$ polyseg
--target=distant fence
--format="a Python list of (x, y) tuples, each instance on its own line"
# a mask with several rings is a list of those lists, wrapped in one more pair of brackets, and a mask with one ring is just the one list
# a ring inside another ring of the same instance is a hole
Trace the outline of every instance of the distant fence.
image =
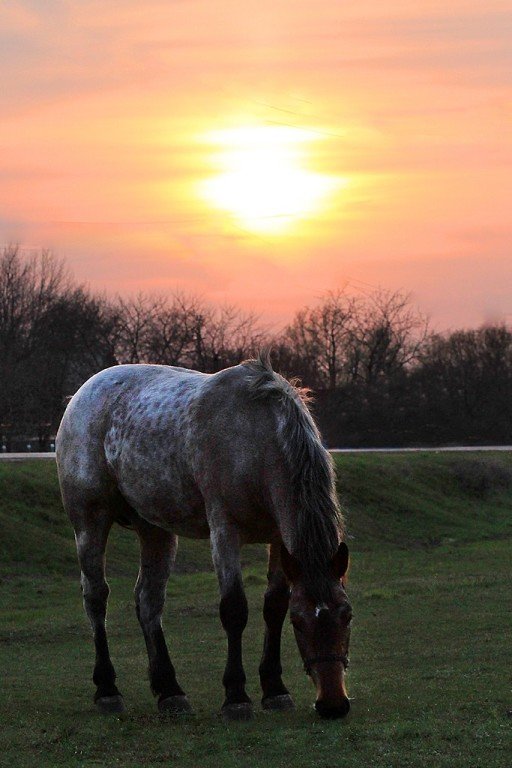
[(18, 435), (2, 435), (0, 431), (0, 454), (11, 453), (25, 453), (30, 454), (34, 453), (51, 452), (55, 452), (55, 436), (43, 436), (45, 437)]

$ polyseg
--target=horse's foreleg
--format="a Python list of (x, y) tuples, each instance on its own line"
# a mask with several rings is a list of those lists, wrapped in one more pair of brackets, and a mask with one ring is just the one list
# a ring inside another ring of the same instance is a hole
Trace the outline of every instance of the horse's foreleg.
[(149, 673), (151, 688), (154, 695), (158, 697), (158, 707), (160, 711), (172, 714), (180, 714), (190, 712), (191, 708), (186, 696), (177, 681), (175, 671), (169, 656), (161, 622), (165, 599), (166, 586), (177, 551), (177, 537), (162, 529), (146, 524), (141, 524), (136, 528), (140, 541), (140, 569), (135, 588), (136, 613), (144, 635), (149, 659)]
[(228, 656), (223, 679), (225, 690), (225, 699), (222, 709), (224, 717), (230, 720), (246, 720), (252, 716), (252, 703), (245, 690), (246, 678), (242, 661), (242, 635), (247, 623), (248, 615), (248, 607), (242, 583), (238, 532), (233, 528), (225, 526), (220, 528), (211, 528), (212, 557), (219, 583), (221, 598), (219, 608), (220, 618), (227, 635), (228, 645)]
[(96, 519), (93, 527), (76, 529), (75, 534), (78, 556), (81, 569), (81, 582), (84, 606), (92, 627), (96, 654), (93, 681), (97, 687), (94, 699), (99, 710), (103, 712), (120, 712), (124, 710), (123, 698), (115, 684), (116, 676), (110, 657), (105, 624), (109, 589), (105, 576), (105, 549), (111, 522), (105, 518), (99, 525)]
[(281, 652), (281, 637), (284, 620), (288, 609), (290, 592), (288, 583), (281, 569), (279, 551), (279, 545), (272, 544), (269, 549), (268, 587), (265, 594), (263, 613), (265, 624), (264, 647), (259, 669), (260, 680), (263, 694), (262, 704), (265, 709), (281, 710), (294, 708), (293, 701), (282, 681)]

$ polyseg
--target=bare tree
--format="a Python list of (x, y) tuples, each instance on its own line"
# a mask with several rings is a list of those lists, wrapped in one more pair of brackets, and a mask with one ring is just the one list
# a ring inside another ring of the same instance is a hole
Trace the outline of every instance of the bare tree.
[(134, 363), (147, 362), (184, 366), (208, 372), (215, 372), (226, 366), (236, 363), (256, 352), (266, 334), (258, 325), (258, 318), (252, 313), (247, 313), (232, 305), (217, 307), (211, 306), (195, 295), (176, 292), (172, 297), (139, 295), (130, 299), (118, 298), (119, 329), (117, 343), (117, 356), (120, 362)]
[(151, 355), (152, 341), (156, 319), (160, 313), (165, 310), (165, 300), (162, 296), (148, 295), (139, 292), (137, 295), (126, 299), (119, 297), (116, 304), (116, 310), (118, 318), (118, 327), (116, 353), (118, 360), (123, 363), (138, 363), (147, 362)]
[(41, 372), (34, 367), (34, 356), (37, 351), (40, 338), (40, 329), (46, 315), (56, 303), (61, 295), (68, 291), (70, 283), (63, 264), (46, 250), (31, 256), (24, 255), (17, 245), (5, 247), (0, 257), (0, 423), (4, 424), (3, 434), (18, 430), (18, 424), (30, 421), (34, 406), (34, 380)]
[(352, 330), (352, 355), (351, 370), (353, 380), (361, 380), (369, 385), (375, 384), (379, 379), (388, 378), (418, 360), (422, 349), (429, 335), (429, 326), (428, 319), (412, 306), (408, 294), (380, 289), (368, 296), (365, 302), (361, 302), (355, 315), (356, 321)]
[(218, 308), (206, 307), (198, 320), (196, 328), (196, 362), (199, 369), (211, 372), (215, 372), (227, 366), (236, 364), (249, 357), (255, 355), (260, 347), (264, 346), (266, 338), (266, 333), (258, 324), (258, 318), (255, 314), (244, 312), (239, 308), (232, 305), (223, 305)]
[(57, 424), (61, 414), (66, 394), (72, 394), (85, 379), (102, 368), (117, 362), (114, 355), (116, 316), (107, 300), (92, 296), (82, 287), (73, 285), (62, 262), (46, 251), (33, 255), (26, 255), (16, 246), (5, 248), (0, 257), (0, 423), (4, 425), (3, 433), (23, 431), (30, 428), (49, 433)]
[(18, 360), (29, 354), (34, 341), (34, 329), (48, 309), (53, 305), (60, 295), (69, 290), (70, 282), (63, 263), (46, 250), (29, 257), (23, 255), (18, 246), (7, 246), (0, 255), (0, 353), (3, 357)]
[(328, 293), (317, 307), (303, 309), (297, 313), (291, 325), (287, 327), (280, 341), (291, 349), (291, 357), (295, 362), (295, 367), (302, 369), (295, 371), (309, 387), (333, 390), (345, 381), (351, 361), (352, 337), (359, 307), (359, 299), (342, 290)]
[(445, 335), (437, 334), (431, 337), (422, 355), (421, 376), (424, 388), (439, 407), (443, 401), (448, 409), (454, 414), (472, 419), (485, 412), (495, 411), (496, 417), (505, 416), (510, 419), (512, 408), (510, 395), (512, 390), (512, 332), (504, 325), (457, 331)]

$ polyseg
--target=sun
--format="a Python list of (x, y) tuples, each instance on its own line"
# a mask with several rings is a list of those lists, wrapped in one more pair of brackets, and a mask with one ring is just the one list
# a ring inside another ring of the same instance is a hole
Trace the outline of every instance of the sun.
[(227, 212), (244, 228), (256, 233), (280, 234), (289, 230), (291, 226), (299, 220), (313, 215), (321, 209), (330, 193), (346, 184), (345, 180), (310, 170), (311, 155), (310, 144), (323, 138), (310, 131), (286, 126), (263, 126), (248, 126), (211, 132), (203, 138), (211, 148), (210, 161), (215, 173), (199, 183), (199, 194), (208, 204)]

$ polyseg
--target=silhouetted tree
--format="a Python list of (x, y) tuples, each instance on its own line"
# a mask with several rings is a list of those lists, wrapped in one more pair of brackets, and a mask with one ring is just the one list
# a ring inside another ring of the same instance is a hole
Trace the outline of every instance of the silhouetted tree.
[(484, 327), (477, 329), (456, 331), (445, 335), (437, 334), (432, 336), (422, 355), (421, 364), (414, 378), (414, 384), (421, 394), (425, 423), (438, 423), (443, 434), (473, 442), (483, 439), (509, 439), (512, 435), (512, 332), (505, 325)]
[(391, 378), (418, 361), (429, 332), (428, 327), (428, 319), (411, 306), (409, 295), (399, 292), (386, 291), (379, 289), (368, 296), (365, 302), (359, 304), (352, 335), (353, 343), (352, 380), (361, 380), (366, 384), (372, 386), (382, 380)]
[(57, 425), (63, 409), (66, 395), (72, 394), (85, 379), (102, 368), (115, 363), (114, 348), (114, 330), (118, 321), (107, 300), (91, 296), (84, 288), (73, 286), (62, 262), (46, 251), (28, 257), (15, 245), (4, 249), (0, 257), (0, 423), (4, 437), (21, 431), (38, 431), (42, 442)]
[[(331, 445), (384, 445), (395, 444), (510, 441), (512, 434), (512, 331), (504, 325), (430, 335), (427, 320), (411, 303), (407, 293), (379, 290), (364, 296), (354, 296), (343, 290), (327, 294), (316, 306), (302, 308), (287, 327), (272, 340), (274, 365), (285, 375), (298, 377), (316, 393), (314, 408), (326, 442)], [(37, 435), (41, 446), (48, 444), (49, 435), (56, 429), (66, 401), (91, 374), (116, 363), (155, 363), (176, 365), (214, 372), (252, 356), (269, 344), (269, 334), (254, 314), (231, 305), (212, 306), (199, 297), (177, 292), (170, 296), (142, 294), (110, 300), (94, 294), (72, 281), (62, 262), (46, 251), (27, 256), (16, 246), (9, 246), (0, 253), (0, 434), (5, 442), (15, 433)]]
[(304, 384), (315, 389), (328, 389), (333, 391), (346, 380), (351, 362), (354, 329), (356, 325), (360, 302), (358, 298), (349, 295), (343, 291), (329, 293), (317, 307), (307, 307), (297, 313), (293, 321), (286, 329), (279, 341), (280, 345), (289, 348), (289, 365), (295, 370), (291, 371), (300, 377)]

